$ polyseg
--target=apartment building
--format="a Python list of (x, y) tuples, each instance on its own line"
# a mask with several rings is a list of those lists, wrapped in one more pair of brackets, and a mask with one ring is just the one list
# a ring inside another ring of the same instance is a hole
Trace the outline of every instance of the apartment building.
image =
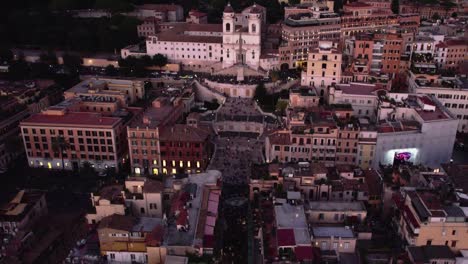
[(90, 197), (91, 201), (91, 208), (86, 217), (88, 224), (97, 224), (104, 218), (115, 214), (122, 215), (131, 215), (137, 217), (143, 216), (146, 217), (155, 217), (162, 218), (162, 194), (163, 188), (161, 182), (141, 177), (131, 177), (126, 180), (124, 185), (115, 184), (106, 186), (100, 189), (98, 193), (91, 193)]
[(338, 51), (336, 43), (329, 41), (320, 41), (317, 49), (314, 49), (309, 52), (306, 71), (302, 72), (301, 83), (303, 85), (315, 87), (320, 96), (324, 96), (326, 94), (328, 87), (341, 82), (341, 72), (342, 54)]
[(431, 20), (434, 14), (438, 14), (442, 18), (448, 18), (455, 12), (457, 12), (457, 8), (456, 6), (448, 8), (445, 7), (439, 3), (431, 4), (420, 4), (409, 1), (403, 1), (399, 6), (399, 14), (419, 14), (422, 19), (426, 19)]
[(142, 20), (148, 18), (155, 18), (162, 22), (178, 22), (184, 20), (184, 14), (183, 7), (179, 5), (171, 4), (143, 4), (136, 7), (134, 11), (129, 13), (128, 15), (133, 15)]
[(378, 102), (378, 93), (385, 92), (385, 88), (379, 85), (374, 84), (360, 83), (351, 82), (346, 84), (339, 84), (334, 87), (330, 87), (329, 91), (328, 100), (328, 104), (335, 104), (340, 105), (345, 104), (352, 105), (353, 115), (358, 118), (363, 118), (367, 117), (373, 120), (376, 115), (375, 109), (377, 108)]
[(357, 162), (358, 144), (359, 140), (360, 128), (358, 120), (352, 119), (336, 118), (339, 129), (337, 140), (336, 157), (336, 164), (356, 164)]
[(353, 221), (358, 219), (357, 223), (358, 222), (364, 221), (367, 216), (367, 211), (365, 206), (363, 202), (326, 201), (311, 201), (307, 204), (305, 204), (305, 212), (308, 218), (308, 222), (314, 224), (344, 224), (348, 219)]
[(99, 192), (90, 194), (91, 205), (91, 209), (87, 212), (86, 217), (88, 224), (96, 224), (100, 222), (103, 218), (116, 214), (121, 215), (125, 215), (126, 211), (125, 198), (123, 185), (113, 185), (105, 186), (99, 190)]
[(428, 72), (424, 73), (417, 69), (416, 69), (409, 72), (408, 84), (411, 91), (420, 94), (432, 95), (438, 99), (442, 104), (456, 116), (459, 121), (458, 131), (463, 132), (468, 131), (468, 78), (459, 76), (451, 77), (447, 77), (441, 76), (435, 72)]
[(48, 211), (45, 197), (45, 193), (38, 191), (24, 190), (20, 190), (12, 200), (2, 206), (0, 210), (0, 252), (3, 257), (17, 257), (34, 238), (34, 234), (31, 233), (33, 226), (37, 223), (39, 219), (47, 215)]
[(337, 42), (340, 38), (340, 20), (339, 15), (333, 12), (329, 7), (315, 3), (312, 7), (305, 8), (303, 7), (285, 7), (285, 18), (281, 27), (282, 31), (281, 40), (281, 44), (279, 48), (280, 58), (280, 63), (282, 68), (288, 67), (290, 68), (303, 67), (307, 66), (308, 53), (318, 46), (319, 41), (330, 41)]
[[(372, 164), (375, 169), (380, 164), (389, 164), (410, 162), (414, 164), (420, 164), (437, 168), (442, 163), (448, 162), (451, 158), (459, 120), (435, 98), (427, 95), (403, 94), (398, 94), (388, 93), (386, 97), (382, 96), (379, 103), (377, 118), (377, 132), (378, 132), (375, 155)], [(438, 144), (427, 144), (427, 142), (438, 142)]]
[(393, 75), (403, 70), (401, 64), (401, 58), (403, 54), (405, 41), (400, 33), (382, 32), (376, 32), (378, 33), (364, 34), (359, 34), (349, 40), (352, 44), (352, 47), (349, 47), (350, 52), (352, 49), (353, 61), (353, 66), (352, 70), (353, 74), (364, 75), (364, 77), (357, 80), (366, 82), (371, 80), (371, 75), (380, 74), (380, 73)]
[(142, 118), (134, 122), (127, 127), (128, 142), (130, 159), (132, 170), (135, 174), (154, 174), (167, 173), (167, 170), (163, 171), (161, 157), (161, 153), (159, 140), (160, 136), (160, 127), (170, 126), (181, 119), (185, 109), (183, 101), (180, 97), (173, 100), (167, 97), (159, 97), (152, 102), (152, 106), (145, 111)]
[(440, 201), (440, 194), (432, 191), (422, 191), (405, 189), (401, 192), (393, 197), (397, 211), (394, 220), (398, 227), (398, 231), (401, 237), (411, 246), (448, 246), (453, 252), (457, 252), (468, 247), (466, 237), (468, 225), (465, 220), (466, 216), (461, 208), (454, 204), (445, 204)]
[(140, 79), (118, 79), (97, 77), (86, 79), (64, 92), (65, 99), (78, 98), (96, 98), (96, 101), (103, 102), (118, 101), (122, 107), (128, 106), (144, 98), (145, 92), (144, 85), (144, 81)]
[(408, 255), (410, 262), (415, 264), (418, 263), (424, 263), (443, 264), (441, 263), (449, 264), (453, 264), (458, 263), (456, 256), (450, 249), (448, 246), (408, 246), (407, 249)]
[(115, 214), (102, 219), (97, 229), (100, 251), (102, 255), (107, 257), (108, 262), (113, 263), (129, 263), (133, 262), (148, 263), (148, 257), (147, 248), (163, 244), (164, 231), (162, 219), (158, 218), (140, 217), (127, 216)]
[(440, 54), (439, 65), (446, 69), (454, 70), (455, 71), (459, 71), (460, 65), (468, 60), (468, 41), (451, 39), (452, 40), (447, 40), (443, 42), (436, 45), (436, 53)]
[(277, 245), (278, 251), (288, 249), (294, 251), (296, 247), (305, 246), (311, 246), (311, 237), (309, 234), (309, 230), (303, 208), (301, 205), (294, 205), (287, 203), (285, 199), (279, 199), (279, 205), (274, 205), (274, 220), (277, 231), (276, 232)]
[(159, 20), (153, 17), (151, 17), (143, 20), (143, 22), (137, 26), (137, 31), (138, 37), (142, 37), (146, 38), (147, 37), (157, 35), (155, 34), (159, 32)]
[(207, 24), (208, 22), (207, 16), (208, 17), (207, 13), (201, 12), (197, 10), (190, 10), (188, 14), (188, 16), (186, 20), (188, 23), (201, 24)]
[(182, 97), (178, 97), (173, 100), (169, 98), (161, 97), (154, 101), (151, 108), (147, 109), (142, 118), (133, 123), (127, 128), (128, 132), (128, 141), (132, 171), (136, 174), (175, 174), (181, 172), (189, 172), (202, 171), (207, 166), (213, 150), (213, 147), (209, 140), (211, 132), (208, 127), (199, 127), (197, 122), (189, 125), (181, 124), (176, 124), (182, 117), (186, 109), (187, 101)]
[(163, 172), (175, 174), (180, 171), (191, 173), (194, 172), (200, 172), (208, 166), (214, 147), (210, 141), (210, 132), (207, 128), (203, 128), (179, 124), (168, 127), (162, 128), (160, 134), (160, 151)]
[(355, 251), (357, 238), (353, 231), (349, 227), (339, 226), (332, 226), (328, 227), (322, 226), (315, 226), (311, 228), (312, 245), (320, 248), (322, 252), (327, 251), (334, 251), (339, 254), (342, 253), (354, 253)]
[(392, 13), (390, 9), (372, 6), (371, 4), (363, 2), (354, 2), (343, 5), (344, 14), (341, 17), (341, 38), (344, 39), (355, 35), (359, 33), (373, 31), (393, 26), (398, 28), (399, 24), (398, 15)]
[(368, 121), (364, 119), (360, 119), (361, 130), (360, 130), (358, 138), (357, 162), (356, 164), (363, 169), (367, 169), (372, 166), (373, 157), (374, 157), (375, 150), (377, 139), (377, 132), (373, 126), (370, 126)]
[(150, 217), (163, 218), (163, 201), (162, 203), (163, 184), (162, 182), (141, 177), (129, 177), (125, 182), (125, 196), (124, 196), (127, 207), (130, 214), (137, 217)]
[(83, 98), (79, 99), (75, 98), (64, 101), (40, 113), (32, 115), (20, 123), (24, 145), (30, 167), (42, 167), (52, 169), (78, 170), (87, 161), (97, 170), (103, 170), (107, 168), (118, 170), (122, 163), (126, 162), (127, 147), (125, 143), (126, 139), (126, 126), (141, 115), (141, 108), (119, 108), (116, 101), (102, 102), (93, 98)]
[(293, 108), (313, 108), (318, 107), (320, 99), (316, 91), (313, 87), (298, 87), (290, 89), (289, 96), (289, 106)]

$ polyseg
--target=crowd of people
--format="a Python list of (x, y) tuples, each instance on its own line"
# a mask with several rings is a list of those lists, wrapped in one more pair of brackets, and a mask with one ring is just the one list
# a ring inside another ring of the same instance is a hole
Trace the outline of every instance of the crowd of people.
[(240, 137), (231, 137), (227, 138), (219, 137), (215, 139), (216, 148), (214, 156), (209, 166), (209, 169), (215, 169), (221, 171), (223, 182), (232, 185), (238, 185), (247, 184), (249, 179), (251, 176), (251, 170), (252, 164), (259, 164), (264, 162), (263, 154), (262, 150), (263, 146), (263, 142), (254, 138)]

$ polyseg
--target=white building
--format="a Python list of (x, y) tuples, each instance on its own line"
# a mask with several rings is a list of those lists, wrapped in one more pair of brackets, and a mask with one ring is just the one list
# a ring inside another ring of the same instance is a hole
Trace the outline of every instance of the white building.
[(315, 86), (322, 97), (325, 93), (327, 87), (340, 82), (341, 76), (341, 70), (342, 54), (338, 50), (335, 43), (328, 41), (320, 41), (318, 47), (310, 52), (307, 63), (307, 72), (302, 72), (301, 85)]
[(384, 91), (384, 89), (374, 84), (360, 83), (349, 83), (347, 84), (339, 84), (334, 87), (330, 87), (329, 91), (328, 100), (328, 104), (351, 104), (353, 108), (354, 115), (358, 117), (368, 117), (374, 120), (375, 116), (375, 110), (378, 104), (378, 91)]
[(415, 37), (413, 44), (412, 52), (416, 53), (423, 54), (429, 53), (433, 55), (435, 54), (436, 46), (440, 42), (444, 41), (445, 36), (441, 34), (433, 34), (429, 32), (423, 32), (416, 36)]
[(228, 4), (223, 13), (223, 24), (190, 24), (184, 23), (174, 24), (169, 28), (155, 35), (146, 37), (146, 51), (135, 49), (130, 46), (121, 50), (121, 55), (124, 59), (129, 56), (136, 56), (161, 54), (166, 56), (171, 63), (181, 63), (187, 70), (213, 72), (228, 68), (237, 64), (242, 64), (257, 71), (260, 67), (264, 70), (274, 69), (278, 67), (279, 60), (277, 51), (262, 50), (262, 31), (264, 27), (266, 18), (266, 8), (256, 4), (246, 8), (240, 13), (235, 13), (233, 8)]
[[(171, 29), (147, 38), (146, 43), (146, 55), (153, 56), (158, 53), (164, 55), (172, 63), (180, 63), (189, 69), (196, 70), (222, 61), (223, 53), (222, 45), (223, 37), (222, 26), (218, 24), (183, 24), (175, 26)], [(133, 54), (129, 52), (124, 52), (122, 58)]]
[(458, 131), (463, 132), (468, 132), (468, 79), (459, 77), (439, 77), (432, 82), (426, 78), (416, 75), (410, 72), (409, 85), (410, 90), (415, 93), (433, 95), (447, 108), (460, 120), (458, 128)]
[(265, 15), (264, 8), (255, 4), (245, 10), (241, 14), (236, 14), (230, 4), (228, 4), (223, 13), (223, 64), (223, 68), (227, 68), (235, 64), (245, 64), (256, 70), (260, 66), (261, 44), (261, 32)]
[(374, 156), (373, 167), (377, 168), (379, 164), (392, 165), (395, 161), (404, 162), (410, 162), (414, 164), (420, 164), (437, 168), (442, 163), (447, 163), (451, 158), (458, 125), (458, 121), (453, 114), (449, 111), (434, 98), (426, 95), (402, 94), (394, 94), (390, 93), (386, 98), (380, 101), (377, 117), (379, 121), (377, 129), (378, 133), (376, 147), (376, 151)]

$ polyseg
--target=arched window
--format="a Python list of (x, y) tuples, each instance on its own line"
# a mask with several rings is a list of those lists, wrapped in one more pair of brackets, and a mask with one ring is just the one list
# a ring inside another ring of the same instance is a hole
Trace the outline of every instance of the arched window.
[(251, 29), (252, 33), (256, 33), (256, 25), (254, 24), (252, 24)]
[(226, 31), (226, 32), (230, 32), (231, 28), (231, 27), (230, 23), (226, 23), (225, 27)]

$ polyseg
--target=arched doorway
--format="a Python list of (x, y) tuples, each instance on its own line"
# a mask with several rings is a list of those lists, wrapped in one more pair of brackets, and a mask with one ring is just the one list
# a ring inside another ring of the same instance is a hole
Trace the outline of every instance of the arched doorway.
[(289, 64), (287, 63), (283, 63), (283, 65), (282, 63), (280, 67), (282, 71), (290, 69), (289, 68)]

